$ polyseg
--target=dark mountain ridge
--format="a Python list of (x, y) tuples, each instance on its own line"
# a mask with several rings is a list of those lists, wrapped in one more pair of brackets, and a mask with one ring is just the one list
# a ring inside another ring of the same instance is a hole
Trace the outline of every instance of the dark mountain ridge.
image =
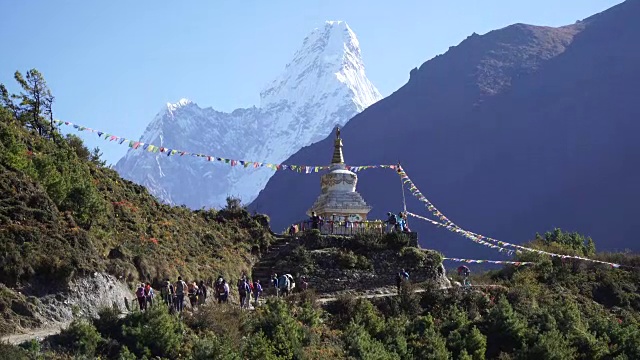
[[(636, 20), (640, 14), (640, 1), (632, 0), (572, 25), (556, 28), (517, 24), (482, 35), (472, 35), (457, 46), (412, 70), (409, 82), (396, 92), (353, 118), (342, 130), (347, 164), (389, 164), (399, 161), (417, 186), (444, 214), (464, 228), (510, 242), (530, 240), (531, 234), (561, 227), (567, 230), (577, 230), (596, 239), (603, 249), (639, 248), (633, 240), (640, 229), (632, 207), (640, 200), (640, 170), (633, 166), (640, 156), (640, 146), (635, 139), (640, 127), (636, 120), (639, 116), (637, 83), (640, 79), (640, 24)], [(279, 171), (249, 208), (269, 214), (275, 230), (301, 218), (319, 193), (319, 177)], [(359, 174), (358, 190), (373, 208), (370, 218), (380, 218), (388, 211), (402, 209), (402, 198), (397, 175), (387, 170), (367, 170)], [(420, 232), (423, 245), (441, 250), (453, 256), (492, 255), (494, 250), (479, 249), (464, 239), (413, 219), (412, 228)], [(331, 154), (332, 139), (326, 139), (299, 151), (286, 162), (292, 164), (326, 164)], [(409, 211), (426, 215), (424, 206), (407, 193)]]

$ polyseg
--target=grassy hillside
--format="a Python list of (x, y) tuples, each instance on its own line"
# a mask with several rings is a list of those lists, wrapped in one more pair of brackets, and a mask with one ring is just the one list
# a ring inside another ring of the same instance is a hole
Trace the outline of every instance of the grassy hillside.
[[(0, 311), (7, 320), (0, 327), (0, 333), (10, 331), (21, 317), (17, 298), (25, 300), (22, 294), (35, 295), (62, 289), (72, 277), (98, 271), (110, 273), (131, 283), (138, 280), (157, 281), (167, 277), (174, 279), (179, 275), (191, 280), (213, 279), (219, 274), (234, 276), (250, 269), (251, 253), (265, 247), (271, 239), (265, 216), (252, 216), (231, 199), (226, 209), (193, 211), (182, 207), (173, 207), (161, 204), (142, 187), (120, 178), (116, 172), (103, 166), (97, 151), (90, 152), (75, 135), (63, 136), (49, 125), (38, 111), (38, 122), (34, 124), (32, 107), (11, 102), (6, 101), (0, 109), (0, 283), (5, 285), (0, 292)], [(21, 108), (16, 112), (12, 111), (14, 106)]]

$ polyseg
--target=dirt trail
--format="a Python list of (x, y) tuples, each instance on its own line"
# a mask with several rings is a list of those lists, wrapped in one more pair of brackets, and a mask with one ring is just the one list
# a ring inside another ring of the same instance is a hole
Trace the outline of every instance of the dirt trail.
[(69, 325), (69, 321), (65, 323), (60, 323), (47, 327), (39, 328), (35, 329), (31, 329), (25, 333), (21, 333), (4, 336), (0, 338), (0, 342), (5, 343), (11, 343), (9, 344), (17, 345), (23, 342), (35, 339), (41, 340), (50, 335), (58, 334), (61, 330)]
[[(363, 294), (355, 295), (355, 298), (361, 299), (362, 298), (367, 299), (397, 296), (397, 291), (394, 289), (390, 291), (388, 288), (384, 288), (375, 290), (379, 290), (388, 291), (384, 293), (375, 293)], [(318, 303), (323, 304), (337, 300), (338, 296), (332, 296), (330, 297), (319, 297), (317, 300)], [(508, 289), (501, 285), (471, 285), (472, 288), (493, 288)], [(427, 291), (424, 289), (417, 289), (413, 291), (416, 293), (421, 293)], [(443, 290), (454, 289), (458, 287), (453, 287), (451, 288), (443, 288), (438, 290)]]

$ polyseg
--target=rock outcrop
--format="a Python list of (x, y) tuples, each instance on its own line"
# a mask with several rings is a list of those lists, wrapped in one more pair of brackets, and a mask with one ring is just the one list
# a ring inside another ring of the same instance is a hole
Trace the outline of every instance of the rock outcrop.
[(308, 231), (297, 237), (290, 237), (288, 243), (284, 240), (268, 252), (254, 267), (252, 274), (254, 279), (260, 279), (263, 284), (269, 283), (269, 275), (288, 273), (292, 274), (299, 289), (302, 277), (306, 278), (310, 288), (321, 294), (335, 293), (345, 291), (365, 292), (395, 285), (396, 274), (403, 269), (409, 272), (411, 281), (415, 283), (428, 282), (439, 288), (447, 288), (451, 286), (442, 263), (442, 258), (439, 253), (420, 248), (416, 240), (403, 234), (343, 236), (320, 235), (317, 231)]

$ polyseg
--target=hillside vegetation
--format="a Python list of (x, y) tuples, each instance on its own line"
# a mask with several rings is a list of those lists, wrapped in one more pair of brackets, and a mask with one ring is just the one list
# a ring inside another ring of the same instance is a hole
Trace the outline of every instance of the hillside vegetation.
[(5, 86), (0, 87), (3, 105), (0, 109), (0, 310), (5, 320), (0, 326), (0, 334), (12, 331), (18, 323), (34, 325), (19, 309), (30, 306), (23, 294), (36, 295), (64, 289), (71, 278), (94, 272), (107, 272), (130, 283), (141, 280), (158, 282), (166, 277), (174, 279), (179, 275), (191, 280), (212, 280), (219, 274), (234, 277), (250, 269), (251, 253), (266, 247), (271, 239), (265, 216), (251, 216), (232, 198), (225, 209), (192, 211), (186, 208), (161, 204), (142, 187), (120, 178), (116, 172), (104, 166), (98, 150), (89, 151), (78, 137), (71, 135), (64, 136), (51, 125), (51, 103), (53, 99), (41, 74), (32, 69), (25, 77), (16, 72), (16, 78), (23, 89), (21, 95), (9, 94)]
[[(473, 281), (503, 285), (486, 291), (468, 290), (457, 288), (441, 291), (427, 284), (424, 292), (416, 293), (410, 283), (404, 284), (398, 296), (367, 300), (344, 296), (322, 308), (317, 305), (314, 294), (308, 291), (282, 299), (270, 299), (254, 312), (241, 311), (234, 306), (209, 303), (181, 319), (168, 313), (163, 305), (144, 313), (135, 312), (120, 320), (111, 309), (103, 309), (98, 320), (77, 319), (67, 330), (40, 343), (31, 341), (18, 346), (3, 346), (0, 350), (13, 359), (42, 358), (58, 359), (79, 358), (132, 359), (146, 358), (177, 359), (460, 359), (468, 360), (497, 359), (565, 360), (570, 359), (640, 359), (640, 275), (637, 269), (619, 269), (570, 261), (550, 261), (541, 257), (539, 266), (508, 267), (480, 275)], [(609, 254), (602, 257), (631, 266), (640, 266), (640, 257), (622, 254)], [(541, 249), (573, 251), (567, 243), (553, 241), (547, 244), (537, 244)], [(559, 232), (561, 239), (572, 239), (574, 235)]]

